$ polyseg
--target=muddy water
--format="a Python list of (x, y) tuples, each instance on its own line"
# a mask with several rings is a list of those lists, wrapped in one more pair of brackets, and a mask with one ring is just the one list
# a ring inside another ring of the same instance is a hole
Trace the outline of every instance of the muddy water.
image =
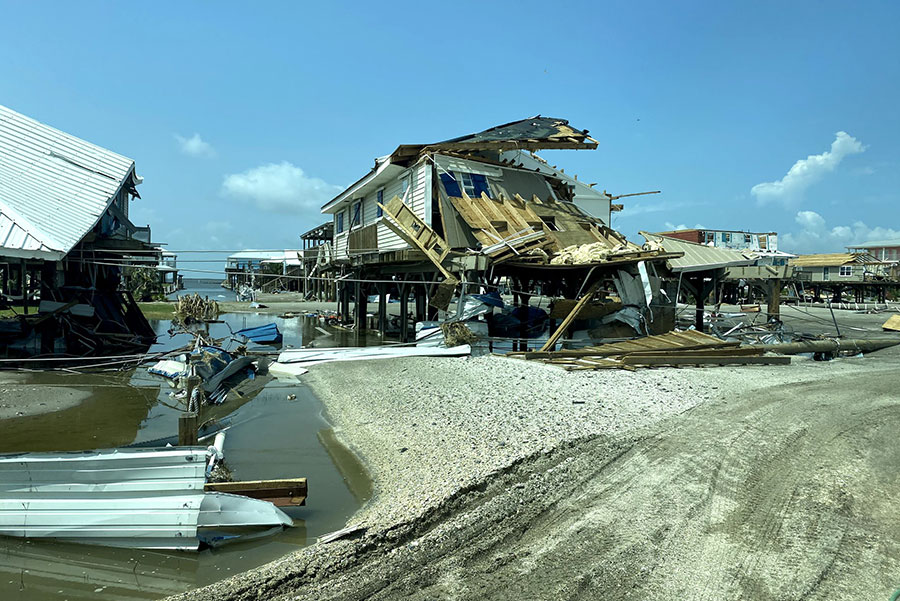
[[(236, 479), (268, 479), (307, 476), (310, 494), (305, 507), (287, 509), (296, 526), (272, 537), (194, 553), (163, 553), (0, 538), (0, 601), (17, 601), (93, 599), (154, 599), (201, 586), (271, 561), (315, 541), (317, 536), (343, 527), (348, 519), (371, 495), (371, 482), (357, 458), (336, 441), (328, 423), (322, 418), (322, 405), (301, 382), (258, 378), (265, 384), (242, 400), (214, 408), (210, 413), (229, 417), (233, 425), (226, 436), (226, 460)], [(90, 396), (78, 406), (53, 413), (0, 421), (0, 452), (66, 450), (113, 447), (173, 435), (177, 430), (178, 404), (169, 394), (174, 390), (161, 378), (135, 370), (122, 373), (69, 374), (64, 372), (28, 374), (24, 384), (41, 387), (51, 396), (55, 386), (88, 391)], [(299, 346), (303, 339), (319, 335), (325, 345), (348, 343), (343, 332), (324, 337), (315, 327), (321, 325), (306, 319), (284, 320), (265, 315), (237, 314), (223, 316), (225, 323), (211, 325), (210, 335), (224, 337), (232, 330), (276, 321), (285, 336), (284, 346)], [(157, 349), (177, 348), (189, 341), (190, 336), (165, 334), (172, 324), (158, 320), (152, 324), (161, 337)]]

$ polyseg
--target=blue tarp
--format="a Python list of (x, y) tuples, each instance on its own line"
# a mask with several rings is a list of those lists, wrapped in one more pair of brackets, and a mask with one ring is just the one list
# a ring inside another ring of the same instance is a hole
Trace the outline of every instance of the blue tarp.
[(245, 328), (234, 333), (243, 336), (253, 342), (260, 344), (269, 344), (280, 343), (284, 338), (274, 322), (269, 324), (252, 328)]

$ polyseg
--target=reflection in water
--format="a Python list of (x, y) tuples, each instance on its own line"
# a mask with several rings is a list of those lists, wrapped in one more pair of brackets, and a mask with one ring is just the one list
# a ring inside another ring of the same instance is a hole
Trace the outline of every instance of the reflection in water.
[[(371, 494), (372, 484), (358, 460), (335, 440), (328, 423), (321, 417), (322, 405), (301, 382), (259, 378), (262, 389), (245, 399), (209, 409), (202, 419), (230, 414), (233, 425), (226, 437), (226, 459), (237, 480), (307, 477), (310, 491), (306, 506), (285, 509), (296, 525), (273, 537), (239, 543), (191, 554), (124, 550), (51, 542), (0, 538), (0, 600), (154, 599), (208, 584), (275, 559), (307, 545), (320, 535), (343, 527), (348, 519)], [(60, 371), (29, 374), (29, 382), (46, 387), (49, 396), (56, 385), (87, 390), (91, 396), (80, 405), (57, 413), (0, 421), (0, 452), (91, 449), (115, 447), (177, 433), (178, 412), (166, 381), (139, 370), (121, 373), (68, 374)], [(284, 334), (284, 346), (301, 346), (301, 340), (320, 336), (315, 319), (277, 319), (270, 315), (224, 314), (225, 323), (211, 324), (211, 335), (225, 338), (233, 330), (276, 321)], [(161, 337), (157, 350), (178, 348), (191, 340), (186, 334), (170, 337), (165, 333), (172, 325), (164, 319), (150, 322)], [(346, 341), (347, 332), (340, 332), (337, 339)]]
[(167, 554), (148, 551), (128, 550), (36, 540), (32, 541), (0, 537), (0, 598), (6, 601), (64, 598), (70, 600), (104, 600), (156, 599), (188, 590), (193, 584), (200, 561), (196, 554)]

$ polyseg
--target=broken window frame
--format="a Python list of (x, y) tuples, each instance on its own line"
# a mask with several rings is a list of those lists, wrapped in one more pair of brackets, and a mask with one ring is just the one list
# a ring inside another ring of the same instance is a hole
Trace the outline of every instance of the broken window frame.
[[(489, 198), (493, 198), (487, 177), (483, 174), (460, 171), (454, 171), (453, 176), (457, 188), (471, 198), (480, 197), (482, 193), (486, 194)], [(446, 180), (444, 182), (446, 191)]]

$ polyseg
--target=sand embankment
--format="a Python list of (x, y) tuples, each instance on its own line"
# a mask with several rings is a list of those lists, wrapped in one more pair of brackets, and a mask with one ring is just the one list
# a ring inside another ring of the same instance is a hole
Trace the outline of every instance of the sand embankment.
[(184, 595), (180, 599), (606, 598), (616, 599), (721, 598), (803, 598), (867, 599), (890, 595), (889, 575), (898, 569), (900, 524), (887, 506), (898, 491), (890, 466), (897, 452), (889, 436), (900, 424), (900, 405), (892, 396), (891, 375), (896, 376), (898, 352), (884, 352), (865, 358), (820, 363), (798, 358), (793, 365), (568, 373), (553, 367), (497, 357), (339, 363), (317, 366), (305, 378), (325, 405), (340, 439), (362, 456), (375, 480), (376, 495), (350, 522), (368, 529), (356, 538), (311, 547), (246, 574)]

